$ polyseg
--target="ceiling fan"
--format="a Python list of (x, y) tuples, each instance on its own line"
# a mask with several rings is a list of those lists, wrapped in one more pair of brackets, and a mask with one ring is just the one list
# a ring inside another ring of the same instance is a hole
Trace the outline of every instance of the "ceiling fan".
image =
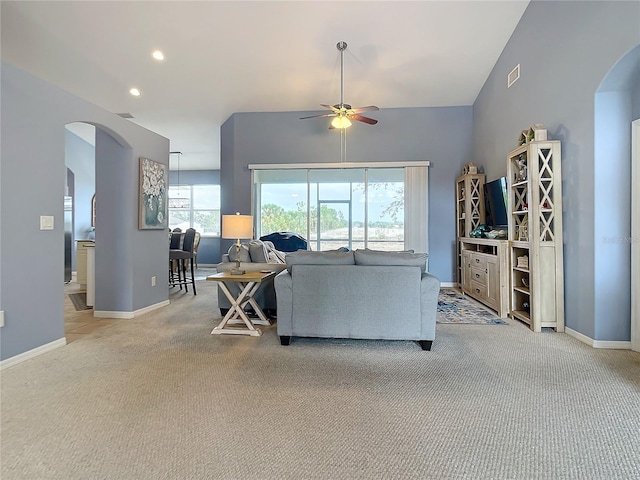
[(302, 117), (300, 119), (305, 119), (323, 117), (336, 117), (332, 120), (330, 128), (345, 129), (352, 125), (351, 119), (372, 125), (377, 124), (377, 120), (360, 115), (360, 113), (370, 111), (377, 111), (380, 109), (376, 106), (369, 106), (353, 108), (348, 104), (344, 104), (344, 51), (347, 47), (347, 43), (343, 41), (339, 41), (336, 46), (340, 52), (341, 70), (341, 87), (340, 104), (332, 105), (320, 104), (331, 111), (331, 113)]

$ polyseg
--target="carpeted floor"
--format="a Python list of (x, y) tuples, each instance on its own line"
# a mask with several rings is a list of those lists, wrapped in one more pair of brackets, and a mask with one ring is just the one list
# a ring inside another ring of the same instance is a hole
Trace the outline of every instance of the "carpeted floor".
[(261, 337), (217, 336), (209, 332), (221, 320), (216, 307), (217, 288), (213, 282), (199, 281), (197, 294), (171, 293), (171, 305), (133, 319), (119, 321), (70, 344), (2, 371), (0, 474), (1, 480), (142, 479), (541, 479), (640, 479), (640, 353), (593, 349), (562, 333), (534, 333), (517, 321), (501, 326), (438, 324), (432, 351), (425, 352), (414, 342), (295, 339), (288, 348), (278, 345), (276, 326), (266, 327)]
[(489, 325), (506, 324), (507, 322), (497, 317), (496, 313), (492, 311), (480, 303), (468, 296), (461, 294), (459, 290), (451, 288), (441, 288), (438, 301), (437, 322), (442, 323), (469, 324), (485, 324)]

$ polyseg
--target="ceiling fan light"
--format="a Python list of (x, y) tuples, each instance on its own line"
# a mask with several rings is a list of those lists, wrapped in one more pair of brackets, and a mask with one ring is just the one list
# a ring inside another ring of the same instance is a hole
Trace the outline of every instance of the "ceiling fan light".
[(334, 118), (331, 123), (332, 126), (337, 129), (345, 129), (351, 126), (353, 124), (352, 123), (347, 116), (343, 116), (341, 115)]

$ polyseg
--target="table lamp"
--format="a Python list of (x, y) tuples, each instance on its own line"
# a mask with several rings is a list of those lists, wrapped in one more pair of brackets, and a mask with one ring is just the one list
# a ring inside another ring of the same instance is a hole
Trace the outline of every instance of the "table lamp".
[(222, 238), (233, 239), (237, 239), (236, 248), (236, 267), (230, 270), (231, 274), (238, 275), (246, 273), (245, 271), (240, 269), (240, 263), (239, 254), (241, 246), (240, 241), (242, 239), (251, 239), (253, 236), (253, 217), (250, 215), (241, 215), (239, 212), (234, 215), (222, 215)]

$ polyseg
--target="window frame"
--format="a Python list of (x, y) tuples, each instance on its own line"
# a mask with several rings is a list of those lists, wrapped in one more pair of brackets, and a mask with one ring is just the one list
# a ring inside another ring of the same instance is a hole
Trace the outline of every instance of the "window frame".
[[(188, 212), (189, 222), (189, 228), (194, 228), (195, 214), (197, 212), (217, 212), (218, 218), (218, 229), (217, 233), (208, 233), (200, 232), (202, 237), (217, 238), (221, 238), (221, 210), (220, 206), (221, 198), (221, 185), (213, 183), (196, 184), (179, 183), (181, 184), (169, 184), (169, 198), (171, 198), (171, 190), (177, 188), (183, 188), (188, 187), (189, 191), (189, 208), (174, 208), (168, 207), (169, 223), (171, 225), (171, 216), (172, 212)], [(194, 208), (194, 187), (212, 187), (217, 188), (218, 194), (217, 203), (219, 207), (218, 209), (202, 208)]]

